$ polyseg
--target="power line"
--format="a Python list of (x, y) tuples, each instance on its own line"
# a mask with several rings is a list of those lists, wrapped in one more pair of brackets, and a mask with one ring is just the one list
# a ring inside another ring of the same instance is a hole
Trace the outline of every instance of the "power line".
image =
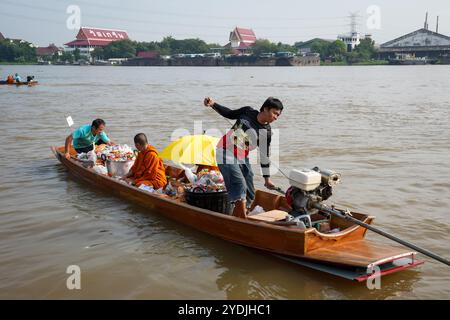
[[(226, 17), (228, 16), (217, 16), (208, 14), (207, 17), (209, 19), (234, 20), (239, 19), (244, 19), (248, 21), (266, 20), (273, 21), (279, 20), (282, 21), (308, 21), (327, 20), (331, 20), (342, 19), (346, 18), (345, 16), (335, 17), (320, 17), (298, 18), (286, 18), (288, 17), (279, 18), (271, 16), (260, 17), (240, 16)], [(205, 19), (205, 15), (185, 13), (181, 14), (171, 12), (163, 11), (152, 11), (137, 9), (129, 8), (125, 8), (121, 6), (115, 6), (110, 4), (102, 5), (97, 3), (93, 3), (86, 1), (78, 0), (77, 2), (86, 4), (86, 5), (100, 8), (105, 9), (117, 9), (122, 11), (126, 11), (138, 13), (142, 13), (162, 15), (166, 15), (178, 17), (185, 17), (198, 18)]]
[[(11, 18), (18, 18), (23, 19), (29, 21), (40, 21), (55, 24), (61, 25), (65, 24), (62, 21), (45, 18), (43, 18), (36, 16), (28, 16), (14, 13), (0, 12), (0, 15)], [(226, 33), (216, 34), (178, 33), (169, 33), (165, 35), (171, 34), (172, 36), (187, 37), (222, 37), (226, 36)], [(155, 35), (164, 36), (161, 32), (150, 31), (147, 29), (143, 29), (127, 28), (130, 32), (137, 34), (142, 34), (146, 35), (151, 34)], [(296, 39), (298, 40), (302, 37), (295, 35), (296, 36), (278, 35), (271, 35), (271, 37), (282, 39)], [(335, 34), (315, 34), (312, 36), (319, 37), (325, 37), (323, 36), (331, 37), (335, 36)], [(54, 11), (56, 9), (51, 9)]]
[[(164, 25), (186, 27), (196, 28), (221, 29), (231, 30), (232, 26), (228, 25), (227, 26), (223, 25), (218, 26), (216, 25), (209, 25), (189, 24), (168, 22), (164, 22), (156, 20), (128, 19), (124, 18), (107, 16), (96, 14), (83, 13), (82, 16), (84, 16), (111, 21), (121, 21), (125, 22)], [(45, 11), (59, 13), (63, 12), (57, 9), (26, 4), (7, 1), (3, 2), (9, 5), (29, 8), (31, 9)], [(332, 28), (343, 27), (347, 24), (333, 24), (335, 25), (305, 26), (307, 27), (301, 26), (297, 28), (304, 30), (317, 29)], [(285, 29), (290, 30), (294, 28), (293, 26), (273, 26), (269, 27), (257, 27), (258, 30), (264, 30)]]

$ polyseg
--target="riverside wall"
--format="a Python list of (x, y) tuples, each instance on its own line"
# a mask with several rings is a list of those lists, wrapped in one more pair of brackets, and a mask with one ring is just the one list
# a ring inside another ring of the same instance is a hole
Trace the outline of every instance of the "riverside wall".
[(205, 57), (185, 58), (173, 58), (169, 59), (153, 58), (139, 58), (131, 59), (123, 63), (124, 66), (203, 66), (207, 67), (218, 66), (266, 66), (320, 66), (320, 57), (290, 57), (286, 58), (282, 57), (278, 58), (264, 58), (253, 56), (230, 56), (232, 57), (220, 58)]

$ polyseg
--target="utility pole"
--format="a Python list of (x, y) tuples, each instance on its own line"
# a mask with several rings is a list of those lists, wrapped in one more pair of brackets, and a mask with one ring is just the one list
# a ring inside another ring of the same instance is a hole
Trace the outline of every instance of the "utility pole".
[(351, 33), (353, 34), (357, 32), (357, 27), (358, 23), (357, 22), (357, 18), (359, 17), (358, 13), (352, 13), (351, 12), (350, 17), (351, 23), (350, 21)]
[(438, 33), (439, 29), (439, 16), (437, 16), (436, 27), (436, 33)]
[(424, 29), (428, 30), (428, 12), (426, 12), (425, 22), (424, 25)]

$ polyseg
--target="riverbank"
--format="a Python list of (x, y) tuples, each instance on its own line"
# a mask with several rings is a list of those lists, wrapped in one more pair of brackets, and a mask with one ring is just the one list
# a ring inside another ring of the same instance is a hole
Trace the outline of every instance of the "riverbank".
[(223, 57), (219, 58), (211, 57), (196, 57), (192, 58), (188, 57), (172, 58), (168, 59), (156, 58), (135, 58), (123, 62), (122, 65), (127, 66), (181, 66), (204, 67), (222, 66), (231, 67), (245, 66), (248, 67), (291, 66), (320, 66), (320, 57), (273, 57), (269, 58), (254, 56), (231, 56), (229, 57)]
[[(338, 62), (329, 62), (306, 60), (295, 60), (291, 62), (285, 58), (277, 62), (267, 59), (256, 62), (251, 59), (245, 59), (228, 62), (224, 62), (213, 60), (208, 61), (207, 58), (188, 58), (168, 60), (158, 59), (142, 59), (134, 58), (122, 64), (89, 64), (89, 66), (170, 66), (191, 66), (195, 67), (232, 66), (236, 67), (243, 66), (254, 66), (258, 67), (265, 66), (269, 67), (272, 66), (382, 66), (389, 65), (389, 61), (383, 60), (367, 61), (350, 64), (344, 61)], [(42, 64), (34, 62), (0, 62), (0, 66), (15, 65), (27, 65), (32, 66), (36, 65), (47, 66), (80, 66), (80, 64)], [(434, 65), (446, 65), (450, 64), (450, 60), (444, 60)], [(84, 64), (81, 66), (85, 66), (88, 64)]]
[(0, 61), (0, 65), (38, 65), (38, 63), (36, 62), (14, 62)]

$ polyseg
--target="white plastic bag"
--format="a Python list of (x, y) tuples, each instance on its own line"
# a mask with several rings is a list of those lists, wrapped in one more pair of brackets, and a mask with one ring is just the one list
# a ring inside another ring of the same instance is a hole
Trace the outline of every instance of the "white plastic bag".
[(139, 189), (147, 191), (151, 193), (154, 193), (155, 191), (153, 187), (145, 185), (146, 184), (141, 184), (139, 187)]
[(107, 168), (105, 166), (101, 165), (97, 165), (93, 167), (93, 168), (95, 172), (100, 174), (107, 175), (108, 173)]
[(87, 154), (88, 160), (94, 162), (94, 164), (97, 160), (97, 157), (95, 151), (93, 150), (89, 151)]
[(264, 208), (260, 207), (262, 206), (257, 205), (250, 213), (250, 215), (262, 213), (265, 211)]

